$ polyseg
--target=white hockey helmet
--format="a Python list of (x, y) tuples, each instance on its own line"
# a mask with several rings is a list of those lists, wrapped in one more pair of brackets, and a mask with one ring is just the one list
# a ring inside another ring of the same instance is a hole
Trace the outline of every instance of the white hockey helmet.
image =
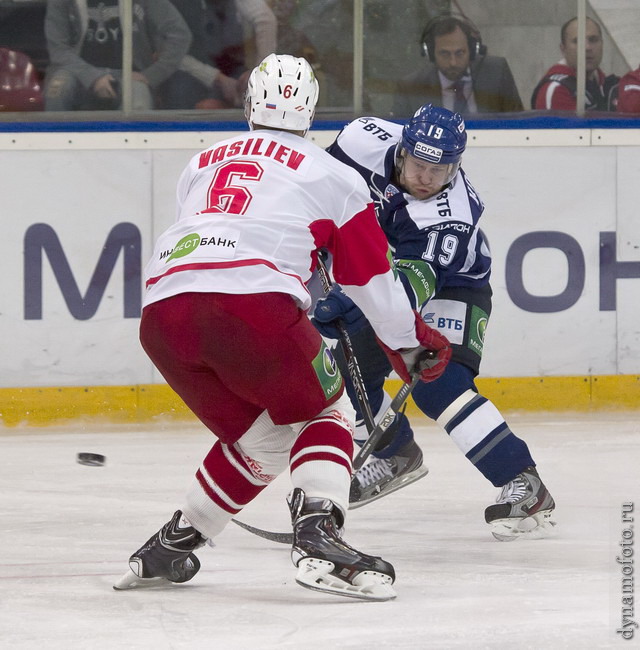
[(259, 125), (285, 130), (306, 132), (312, 123), (319, 90), (313, 69), (305, 59), (286, 55), (270, 54), (253, 70), (249, 78), (245, 100), (245, 116), (250, 126)]

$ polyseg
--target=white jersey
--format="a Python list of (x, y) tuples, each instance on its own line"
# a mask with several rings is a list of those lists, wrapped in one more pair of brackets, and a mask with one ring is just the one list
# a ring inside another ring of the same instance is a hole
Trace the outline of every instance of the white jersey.
[[(490, 281), (491, 253), (479, 223), (484, 210), (484, 204), (461, 168), (451, 183), (431, 198), (420, 200), (403, 191), (395, 179), (395, 148), (401, 138), (402, 126), (378, 118), (362, 117), (348, 124), (328, 150), (334, 157), (357, 170), (368, 184), (371, 194), (377, 205), (378, 219), (397, 260), (418, 260), (429, 265), (437, 293), (449, 287), (483, 287)], [(415, 297), (418, 307), (433, 294), (433, 286), (427, 294), (421, 291)], [(405, 287), (411, 293), (421, 282), (413, 282)]]
[(414, 318), (406, 295), (390, 269), (385, 236), (379, 226), (367, 188), (357, 172), (337, 161), (317, 146), (291, 133), (260, 129), (221, 142), (193, 157), (179, 180), (177, 194), (177, 221), (158, 238), (152, 257), (145, 269), (145, 305), (185, 292), (213, 292), (235, 294), (278, 292), (291, 295), (301, 308), (308, 309), (312, 301), (306, 286), (316, 265), (318, 249), (325, 248), (333, 255), (334, 278), (361, 308), (382, 340), (393, 349), (416, 346)]

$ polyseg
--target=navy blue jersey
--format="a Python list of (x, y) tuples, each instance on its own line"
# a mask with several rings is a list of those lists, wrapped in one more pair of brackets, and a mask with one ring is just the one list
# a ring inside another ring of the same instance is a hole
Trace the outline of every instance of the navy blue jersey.
[(477, 224), (485, 207), (461, 168), (452, 181), (437, 195), (425, 200), (416, 199), (394, 184), (395, 148), (401, 136), (402, 126), (382, 119), (363, 117), (348, 124), (327, 151), (360, 173), (367, 183), (376, 206), (378, 218), (390, 244), (402, 281), (417, 309), (423, 302), (446, 287), (482, 287), (490, 281), (491, 256), (485, 237)]

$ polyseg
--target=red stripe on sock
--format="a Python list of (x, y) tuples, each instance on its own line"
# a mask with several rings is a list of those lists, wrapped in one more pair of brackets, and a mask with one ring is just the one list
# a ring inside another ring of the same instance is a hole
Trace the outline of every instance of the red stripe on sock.
[[(342, 466), (351, 474), (352, 469), (350, 460), (353, 454), (353, 441), (349, 425), (340, 412), (333, 411), (319, 420), (310, 422), (303, 430), (295, 442), (291, 451), (290, 458), (297, 458), (294, 462), (289, 464), (291, 472), (303, 463), (318, 460), (333, 462)], [(324, 451), (314, 451), (313, 447), (324, 447)], [(335, 451), (327, 450), (326, 447), (333, 447)]]
[(291, 450), (290, 457), (294, 457), (305, 448), (315, 446), (330, 446), (338, 448), (351, 458), (353, 454), (353, 445), (352, 432), (348, 429), (348, 424), (339, 413), (331, 412), (325, 420), (312, 421), (306, 425), (302, 432), (296, 440)]
[(212, 489), (199, 469), (196, 473), (196, 478), (204, 491), (213, 502), (222, 509), (234, 515), (241, 511), (240, 510), (233, 508), (219, 497), (217, 493)]
[[(208, 475), (218, 488), (222, 492), (232, 501), (242, 507), (251, 501), (266, 487), (266, 483), (257, 485), (249, 481), (229, 460), (225, 455), (222, 445), (218, 440), (211, 449), (202, 464)], [(235, 461), (239, 465), (251, 476), (251, 472), (246, 463), (236, 451), (231, 449), (232, 455)], [(211, 496), (214, 492), (208, 484), (205, 492)], [(220, 506), (220, 497), (210, 497)], [(203, 475), (200, 480), (201, 486), (206, 479)], [(224, 509), (231, 512), (230, 506), (226, 505)]]
[(352, 469), (351, 465), (347, 460), (342, 457), (330, 452), (306, 452), (290, 465), (290, 471), (294, 470), (302, 464), (315, 461), (328, 461), (343, 466), (351, 476)]

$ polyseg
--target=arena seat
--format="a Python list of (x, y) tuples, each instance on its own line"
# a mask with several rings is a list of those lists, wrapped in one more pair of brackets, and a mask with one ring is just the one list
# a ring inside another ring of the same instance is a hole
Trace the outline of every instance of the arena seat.
[(0, 47), (0, 111), (8, 112), (39, 111), (44, 109), (44, 99), (40, 81), (36, 70), (30, 58), (25, 53)]

